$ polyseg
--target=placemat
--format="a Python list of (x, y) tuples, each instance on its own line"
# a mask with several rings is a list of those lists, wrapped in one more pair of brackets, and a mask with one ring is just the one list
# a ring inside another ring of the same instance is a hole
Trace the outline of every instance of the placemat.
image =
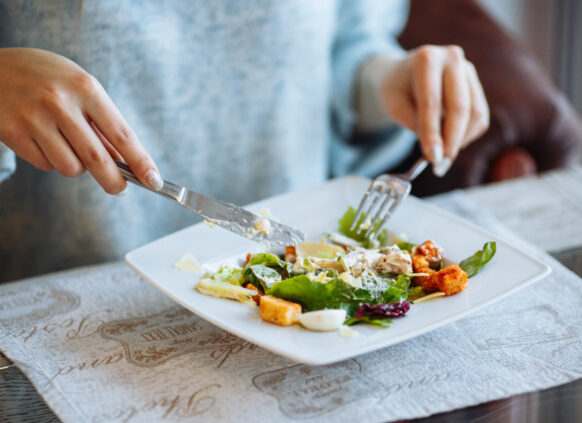
[(483, 212), (462, 191), (435, 198), (433, 202), (498, 234), (551, 265), (552, 275), (466, 318), (425, 335), (388, 348), (330, 365), (315, 367), (295, 363), (264, 350), (211, 325), (166, 298), (121, 262), (52, 274), (0, 286), (0, 349), (27, 375), (48, 404), (64, 422), (233, 421), (315, 421), (322, 422), (385, 421), (416, 418), (569, 382), (582, 376), (582, 280), (545, 253), (517, 238), (492, 217)]

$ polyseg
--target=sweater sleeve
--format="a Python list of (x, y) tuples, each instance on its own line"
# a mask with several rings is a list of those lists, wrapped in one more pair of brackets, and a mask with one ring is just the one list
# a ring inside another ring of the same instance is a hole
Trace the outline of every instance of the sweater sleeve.
[(335, 129), (340, 137), (345, 138), (349, 137), (358, 121), (358, 115), (355, 98), (360, 68), (367, 60), (377, 56), (393, 57), (402, 56), (404, 52), (397, 42), (396, 37), (403, 28), (408, 14), (408, 0), (343, 0), (339, 3), (335, 38), (332, 51), (333, 84), (332, 91), (332, 104)]
[[(371, 72), (362, 72), (366, 63), (374, 63), (378, 57), (382, 63), (406, 54), (397, 42), (397, 36), (403, 28), (407, 18), (409, 4), (408, 0), (347, 0), (340, 3), (336, 37), (333, 50), (333, 68), (332, 113), (334, 133), (330, 156), (332, 176), (340, 176), (348, 174), (356, 174), (368, 177), (373, 177), (396, 165), (412, 151), (416, 142), (416, 136), (411, 131), (392, 123), (387, 111), (376, 110), (372, 107), (362, 107), (359, 89), (370, 82), (361, 79)], [(385, 122), (387, 127), (369, 134), (366, 141), (355, 145), (348, 141), (356, 128), (363, 129), (371, 119), (375, 122)], [(367, 115), (363, 120), (361, 114), (372, 110), (380, 119)], [(368, 95), (367, 103), (374, 100), (373, 96)]]

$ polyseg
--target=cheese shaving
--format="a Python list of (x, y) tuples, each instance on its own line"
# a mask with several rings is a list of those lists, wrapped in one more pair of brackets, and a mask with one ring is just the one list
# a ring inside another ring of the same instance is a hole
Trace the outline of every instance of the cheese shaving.
[(440, 292), (435, 292), (433, 293), (420, 298), (414, 301), (414, 305), (415, 304), (422, 302), (426, 302), (437, 299), (437, 298), (445, 296), (445, 294), (446, 293), (438, 291)]
[(196, 259), (193, 254), (188, 252), (181, 257), (174, 265), (177, 269), (185, 271), (193, 271), (197, 273), (204, 273), (204, 270), (202, 266)]

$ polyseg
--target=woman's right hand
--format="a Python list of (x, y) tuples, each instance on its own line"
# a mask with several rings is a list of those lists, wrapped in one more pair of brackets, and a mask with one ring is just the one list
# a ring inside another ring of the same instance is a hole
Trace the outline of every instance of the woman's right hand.
[(96, 79), (73, 62), (59, 55), (43, 50), (28, 48), (0, 48), (0, 140), (20, 157), (40, 169), (47, 171), (55, 169), (64, 176), (75, 177), (88, 170), (107, 193), (116, 194), (124, 190), (126, 184), (112, 158), (124, 159), (143, 184), (155, 189), (160, 189), (163, 183), (155, 164), (110, 98)]

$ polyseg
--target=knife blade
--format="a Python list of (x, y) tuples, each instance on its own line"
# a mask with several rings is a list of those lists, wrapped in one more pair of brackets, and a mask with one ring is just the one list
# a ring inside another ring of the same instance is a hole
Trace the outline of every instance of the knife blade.
[(165, 180), (161, 191), (156, 191), (142, 184), (131, 170), (128, 165), (122, 162), (114, 160), (122, 175), (126, 180), (155, 193), (174, 201), (189, 210), (204, 218), (206, 223), (210, 226), (217, 225), (248, 239), (266, 244), (270, 246), (278, 246), (295, 245), (304, 241), (306, 237), (301, 231), (278, 222), (270, 218), (256, 214), (241, 207), (195, 192), (184, 187)]

